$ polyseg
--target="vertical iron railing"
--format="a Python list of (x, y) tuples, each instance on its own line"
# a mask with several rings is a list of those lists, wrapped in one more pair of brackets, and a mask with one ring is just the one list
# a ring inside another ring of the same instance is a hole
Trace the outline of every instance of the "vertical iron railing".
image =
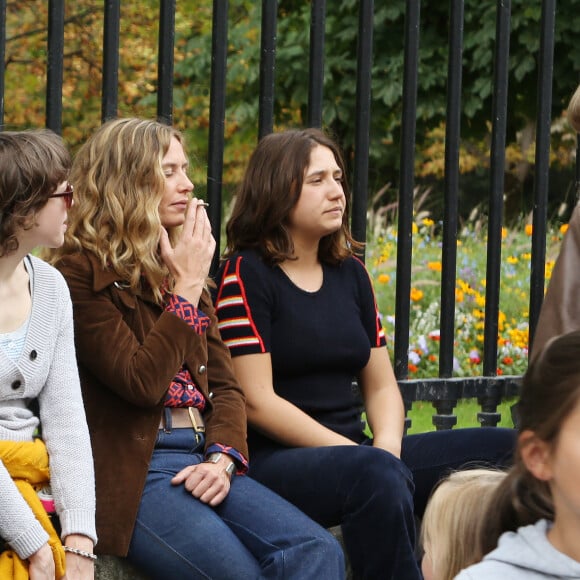
[(226, 89), (228, 32), (228, 0), (214, 0), (213, 4), (212, 37), (212, 63), (210, 93), (210, 107), (208, 153), (207, 194), (210, 205), (208, 209), (213, 233), (216, 240), (216, 251), (212, 265), (212, 272), (216, 271), (219, 260), (219, 253), (221, 233), (221, 223), (223, 162), (225, 131)]
[(118, 81), (119, 59), (120, 27), (120, 0), (105, 0), (104, 14), (103, 51), (103, 65), (102, 98), (101, 118), (102, 122), (117, 116), (118, 102)]
[[(403, 102), (401, 135), (399, 200), (398, 211), (398, 231), (396, 277), (394, 357), (394, 372), (400, 382), (408, 377), (408, 363), (410, 304), (409, 298), (411, 285), (413, 201), (414, 189), (414, 171), (418, 77), (420, 18), (420, 0), (406, 0), (404, 54)], [(413, 397), (411, 393), (406, 399), (406, 404)], [(407, 324), (406, 330), (404, 324), (406, 320)]]
[[(459, 209), (459, 161), (462, 71), (464, 10), (464, 0), (451, 0), (450, 6), (449, 44), (445, 149), (445, 160), (443, 238), (441, 288), (440, 334), (439, 377), (451, 378), (453, 370), (455, 323), (455, 301), (458, 217)], [(458, 421), (452, 410), (458, 402), (456, 398), (438, 400), (435, 404), (437, 415), (434, 419), (438, 424), (450, 428)]]
[(274, 125), (275, 74), (275, 61), (277, 26), (277, 0), (262, 0), (262, 20), (261, 41), (260, 74), (259, 112), (258, 131), (258, 139), (272, 132)]
[[(482, 410), (477, 416), (482, 425), (496, 425), (499, 418), (497, 406), (502, 397), (516, 395), (520, 377), (496, 377), (497, 345), (500, 285), (501, 235), (504, 186), (511, 0), (497, 0), (490, 165), (490, 183), (485, 310), (483, 377), (453, 378), (459, 178), (460, 115), (461, 111), (464, 0), (449, 0), (449, 35), (445, 151), (444, 206), (441, 293), (439, 378), (409, 381), (408, 364), (413, 214), (421, 0), (405, 0), (404, 65), (400, 158), (395, 313), (394, 368), (408, 410), (413, 400), (432, 401), (437, 411), (433, 421), (438, 429), (451, 427), (457, 422), (453, 410), (458, 398), (477, 397)], [(548, 195), (550, 131), (555, 23), (555, 0), (543, 0), (539, 57), (537, 132), (535, 168), (530, 305), (530, 345), (543, 299), (547, 202)], [(352, 230), (356, 239), (366, 240), (372, 92), (374, 0), (361, 0), (358, 5), (358, 29), (354, 141)], [(219, 248), (220, 242), (227, 85), (228, 25), (229, 0), (213, 0), (207, 184), (210, 217)], [(262, 0), (258, 129), (259, 138), (275, 129), (275, 91), (278, 0)], [(46, 112), (46, 126), (61, 133), (64, 42), (64, 0), (49, 0)], [(323, 0), (311, 0), (307, 125), (323, 126), (325, 41), (326, 13), (335, 6)], [(173, 88), (176, 0), (160, 0), (157, 93), (157, 118), (166, 123), (173, 123)], [(105, 0), (103, 10), (104, 27), (101, 121), (117, 116), (121, 11), (120, 0)], [(0, 130), (5, 118), (6, 0), (0, 0)], [(580, 144), (577, 144), (576, 189), (580, 193)]]
[(351, 224), (354, 239), (366, 241), (366, 213), (367, 207), (370, 130), (371, 87), (373, 26), (374, 6), (374, 0), (361, 0), (359, 6), (359, 16), (357, 54), (355, 134), (354, 140), (353, 201)]
[(160, 9), (158, 51), (157, 110), (157, 117), (159, 121), (171, 125), (173, 122), (173, 89), (174, 57), (175, 35), (175, 18), (176, 0), (161, 0)]
[(324, 76), (325, 21), (326, 23), (326, 0), (313, 0), (311, 8), (310, 49), (309, 77), (308, 98), (308, 126), (313, 127), (322, 127), (322, 121)]
[(47, 70), (46, 111), (46, 127), (60, 134), (62, 131), (62, 97), (63, 75), (64, 35), (64, 0), (49, 0), (48, 11), (48, 37)]
[[(494, 62), (494, 86), (492, 108), (492, 142), (490, 154), (490, 190), (486, 279), (486, 302), (484, 328), (483, 374), (489, 378), (497, 375), (497, 353), (501, 260), (501, 250), (505, 169), (505, 149), (507, 118), (509, 39), (511, 15), (511, 0), (499, 0), (497, 4), (496, 23), (496, 36)], [(479, 418), (483, 425), (496, 425), (500, 418), (496, 410), (501, 398), (497, 392), (493, 392), (495, 384), (491, 381), (488, 393), (482, 394), (479, 401), (482, 408)]]
[(544, 294), (544, 283), (545, 271), (547, 202), (549, 186), (549, 164), (553, 66), (556, 0), (543, 0), (542, 5), (541, 31), (539, 57), (538, 102), (535, 167), (533, 221), (532, 252), (532, 264), (530, 286), (530, 309), (529, 320), (530, 352)]

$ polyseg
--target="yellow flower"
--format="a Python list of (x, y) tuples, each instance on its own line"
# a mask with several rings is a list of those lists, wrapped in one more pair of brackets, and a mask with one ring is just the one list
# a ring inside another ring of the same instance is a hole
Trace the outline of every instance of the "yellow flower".
[(416, 223), (414, 221), (412, 224), (412, 232), (413, 234), (417, 234), (418, 232), (418, 227)]
[(528, 329), (523, 330), (517, 329), (512, 329), (508, 330), (508, 334), (513, 345), (519, 348), (527, 348), (528, 344)]
[(502, 227), (501, 230), (501, 236), (502, 240), (505, 240), (507, 238), (508, 232), (508, 231), (506, 227)]
[(550, 279), (551, 279), (553, 267), (554, 267), (554, 261), (552, 260), (548, 260), (545, 265), (545, 278), (549, 280)]
[(410, 299), (415, 302), (419, 301), (423, 298), (424, 294), (423, 291), (420, 290), (416, 288), (412, 288), (410, 292)]
[(455, 292), (455, 296), (456, 302), (460, 303), (463, 302), (464, 298), (464, 293), (461, 289), (457, 288), (456, 288)]
[(477, 293), (475, 297), (475, 301), (478, 306), (483, 307), (485, 306), (485, 296), (481, 294)]
[(507, 262), (510, 264), (517, 264), (519, 261), (517, 257), (513, 256), (508, 256), (507, 258)]
[(531, 224), (526, 224), (525, 227), (525, 231), (526, 235), (531, 236), (533, 233), (533, 225)]
[(422, 224), (427, 227), (430, 227), (434, 225), (434, 221), (432, 219), (428, 218), (424, 218), (422, 221)]
[(458, 279), (457, 282), (458, 288), (466, 294), (471, 295), (475, 294), (475, 290), (472, 289), (469, 284), (462, 280)]
[(434, 261), (436, 262), (428, 262), (428, 264), (427, 265), (430, 270), (434, 271), (441, 272), (442, 268), (442, 263), (438, 261)]
[(561, 234), (565, 234), (567, 232), (569, 225), (567, 224), (562, 224), (559, 229), (559, 230)]
[(390, 276), (387, 274), (380, 274), (378, 277), (379, 284), (380, 283), (385, 284), (389, 282), (390, 280)]
[(529, 252), (525, 252), (527, 253), (522, 253), (521, 257), (522, 259), (527, 261), (531, 260), (531, 253)]

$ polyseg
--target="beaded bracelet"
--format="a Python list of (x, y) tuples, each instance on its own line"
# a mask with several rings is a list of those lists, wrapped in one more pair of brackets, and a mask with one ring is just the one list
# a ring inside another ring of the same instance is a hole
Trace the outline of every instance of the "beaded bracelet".
[(69, 552), (92, 560), (97, 560), (97, 556), (93, 553), (92, 553), (82, 550), (70, 547), (66, 545), (62, 545), (65, 552)]

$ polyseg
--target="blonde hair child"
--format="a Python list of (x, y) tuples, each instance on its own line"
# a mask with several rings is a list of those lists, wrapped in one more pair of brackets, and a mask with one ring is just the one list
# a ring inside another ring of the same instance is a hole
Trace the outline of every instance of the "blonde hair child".
[(482, 526), (491, 503), (492, 497), (507, 473), (492, 469), (469, 469), (452, 473), (437, 486), (428, 502), (422, 523), (421, 534), (421, 542), (425, 553), (422, 562), (422, 569), (425, 580), (452, 580), (460, 570), (481, 560), (482, 556)]

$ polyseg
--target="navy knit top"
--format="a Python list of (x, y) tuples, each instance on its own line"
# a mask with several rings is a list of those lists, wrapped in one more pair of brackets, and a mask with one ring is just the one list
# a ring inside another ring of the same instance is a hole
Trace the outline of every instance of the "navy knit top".
[[(216, 276), (217, 288), (213, 291), (221, 335), (233, 356), (269, 352), (272, 360), (274, 390), (278, 395), (291, 402), (325, 426), (357, 442), (363, 439), (360, 396), (352, 381), (369, 360), (371, 347), (385, 346), (385, 339), (369, 275), (362, 261), (352, 256), (337, 266), (323, 264), (323, 284), (317, 292), (308, 292), (297, 287), (279, 267), (266, 265), (256, 251), (247, 250), (234, 255), (222, 264)], [(261, 446), (270, 446), (274, 443), (249, 429), (250, 453), (256, 452)]]

